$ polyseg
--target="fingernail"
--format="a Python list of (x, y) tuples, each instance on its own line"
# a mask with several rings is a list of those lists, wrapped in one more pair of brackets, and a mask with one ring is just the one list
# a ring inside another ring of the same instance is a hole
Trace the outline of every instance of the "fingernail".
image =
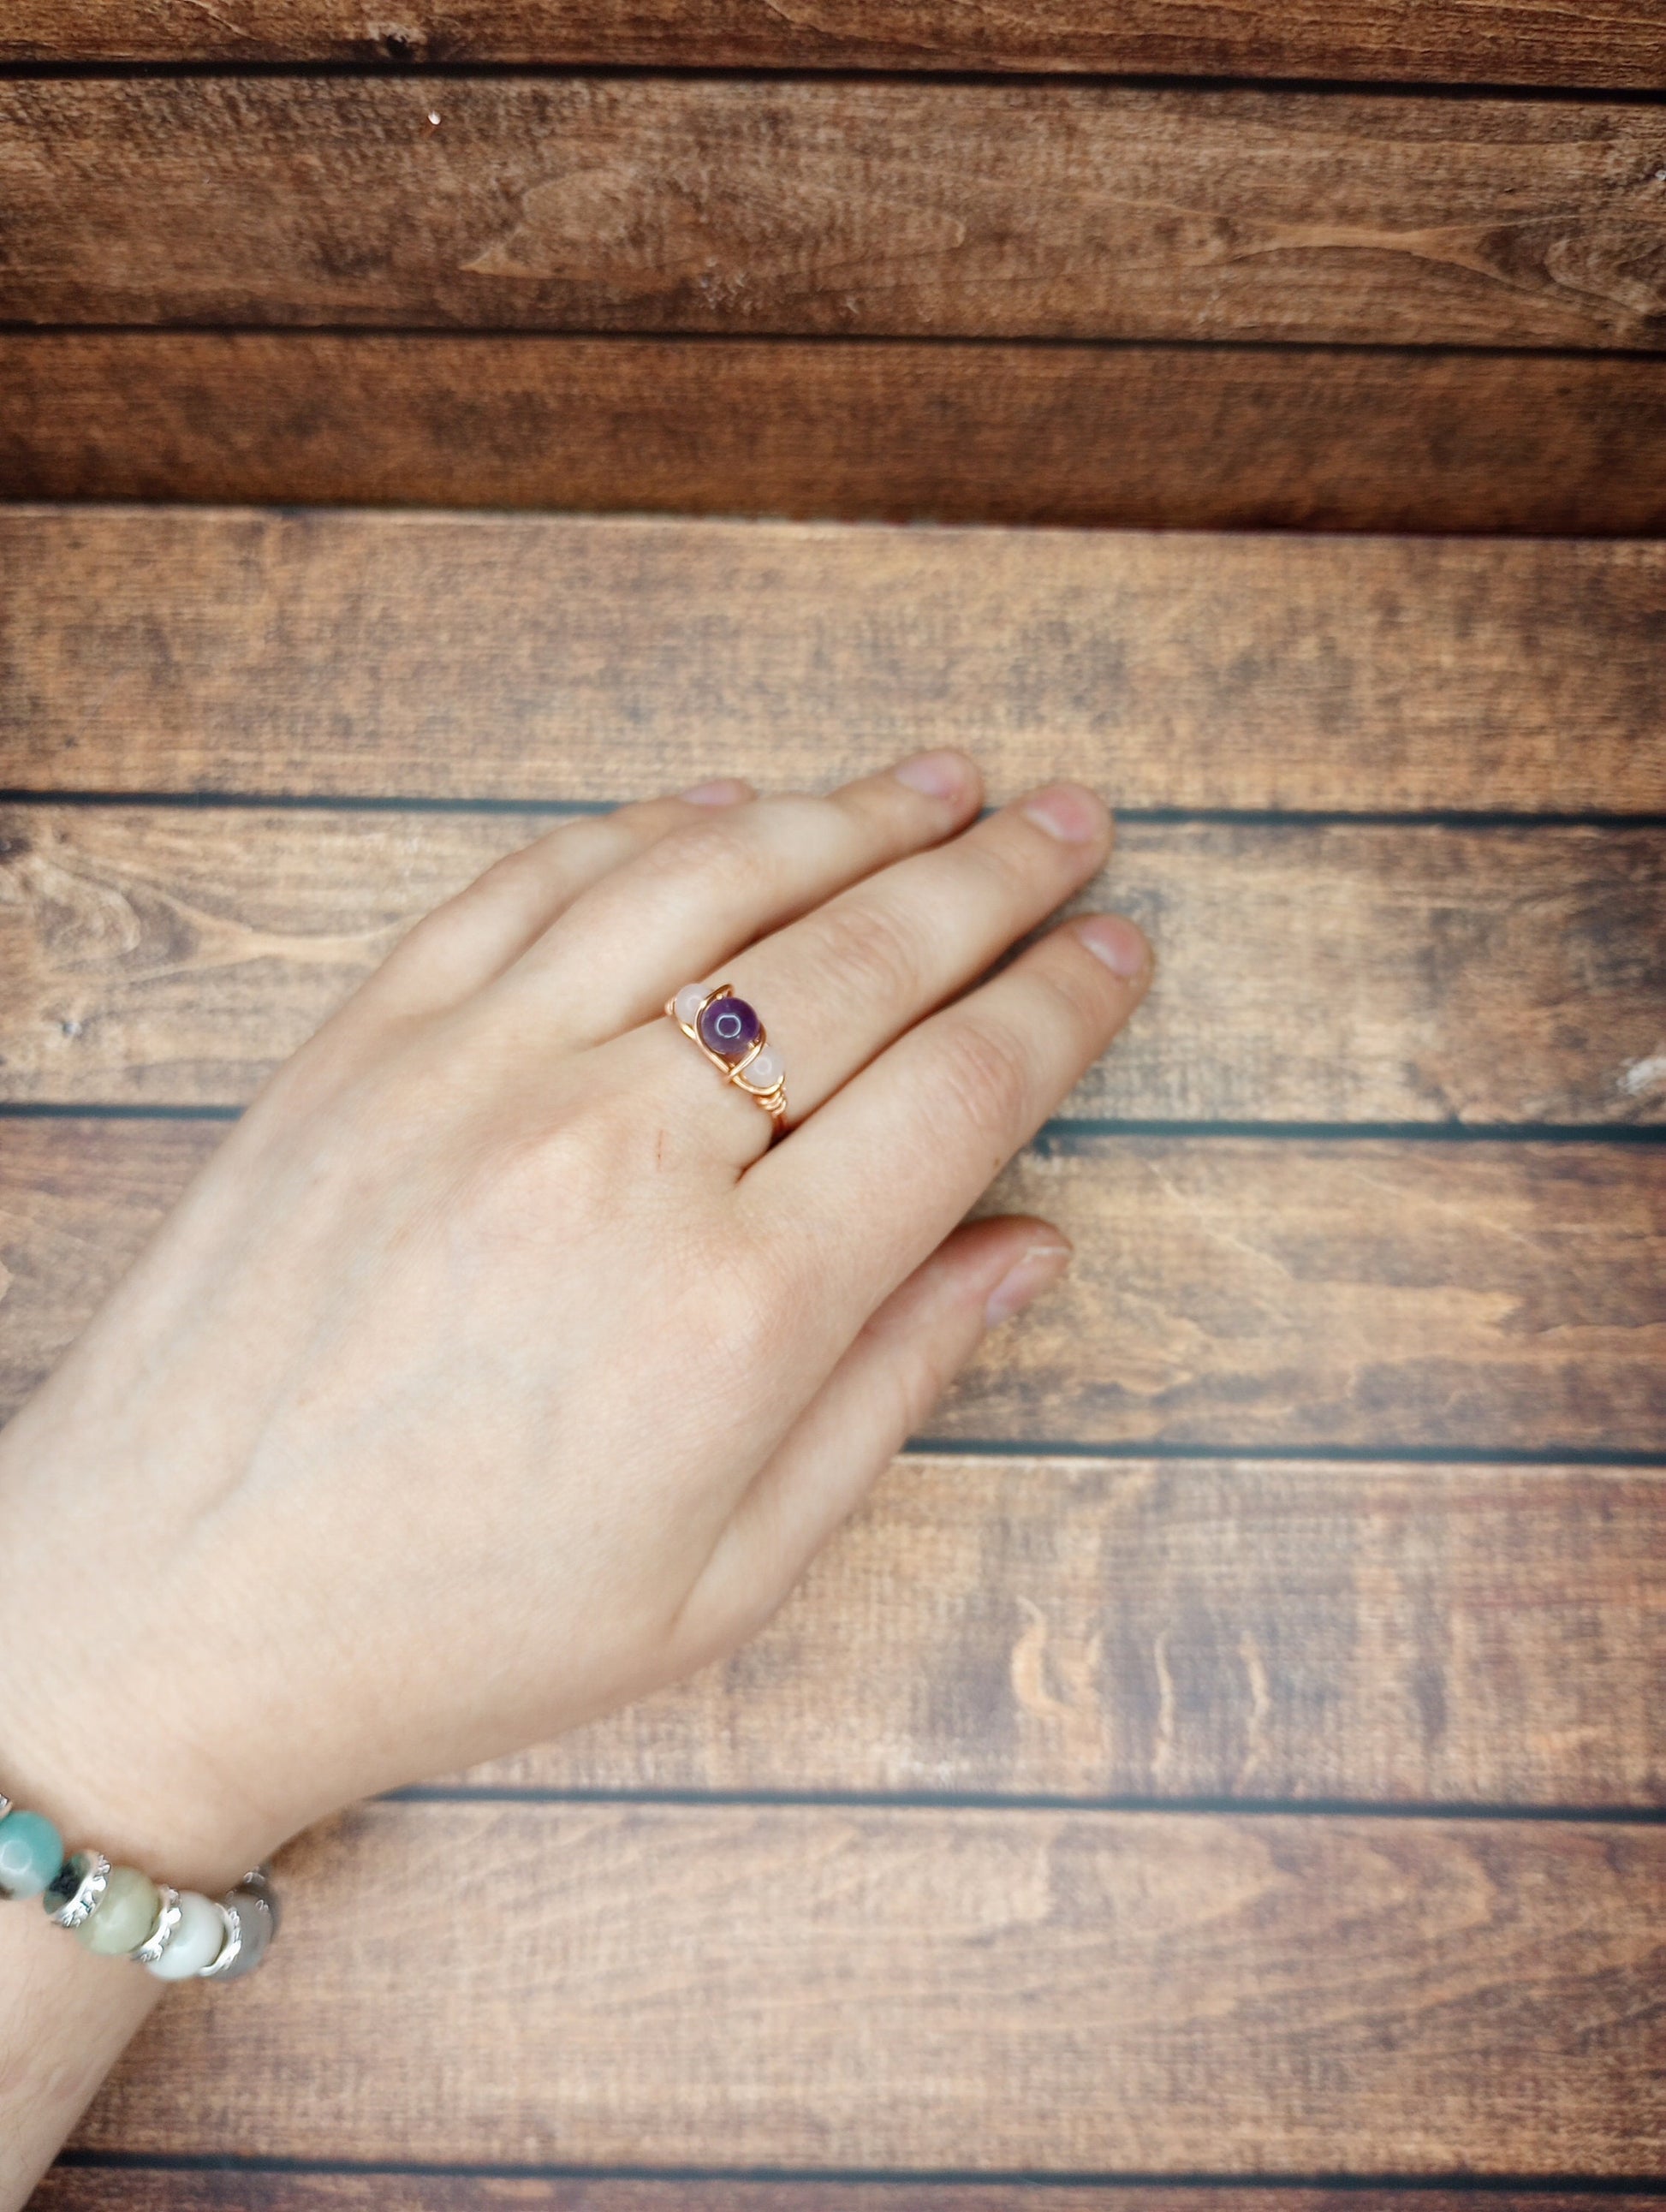
[(1031, 1244), (1002, 1278), (986, 1300), (985, 1327), (993, 1328), (1015, 1315), (1061, 1277), (1073, 1255), (1069, 1243), (1061, 1240)]
[(1138, 978), (1150, 963), (1150, 947), (1136, 925), (1117, 915), (1099, 915), (1086, 919), (1075, 925), (1079, 941), (1118, 976), (1129, 982)]
[(701, 783), (683, 791), (678, 796), (686, 802), (704, 806), (721, 807), (741, 802), (752, 795), (751, 787), (741, 781), (725, 778)]
[(938, 750), (921, 753), (903, 762), (892, 771), (897, 780), (922, 794), (942, 799), (958, 799), (965, 791), (969, 779), (969, 764), (963, 756), (952, 750)]
[(1108, 821), (1108, 810), (1096, 795), (1079, 786), (1062, 783), (1035, 794), (1023, 803), (1023, 812), (1049, 835), (1064, 842), (1087, 843), (1103, 836)]

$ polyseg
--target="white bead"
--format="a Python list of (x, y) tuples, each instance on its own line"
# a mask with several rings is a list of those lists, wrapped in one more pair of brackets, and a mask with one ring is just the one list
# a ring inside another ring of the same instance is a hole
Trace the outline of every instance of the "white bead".
[(196, 1975), (218, 1956), (226, 1939), (226, 1923), (218, 1906), (200, 1893), (187, 1892), (179, 1894), (180, 1921), (161, 1958), (145, 1970), (158, 1978), (168, 1982), (182, 1980)]
[(781, 1056), (772, 1045), (765, 1044), (745, 1066), (741, 1079), (751, 1087), (761, 1091), (769, 1090), (780, 1080), (784, 1072)]
[(696, 983), (684, 987), (676, 995), (673, 1004), (673, 1010), (676, 1018), (686, 1026), (693, 1026), (705, 993), (704, 986)]

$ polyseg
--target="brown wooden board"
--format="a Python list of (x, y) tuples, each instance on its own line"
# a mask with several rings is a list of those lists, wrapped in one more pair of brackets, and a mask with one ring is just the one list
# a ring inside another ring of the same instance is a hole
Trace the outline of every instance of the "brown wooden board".
[(900, 1461), (770, 1628), (723, 1667), (559, 1742), (478, 1771), (474, 1784), (504, 1789), (864, 1790), (1419, 1804), (1654, 1805), (1666, 1800), (1666, 1727), (1657, 1689), (1666, 1673), (1666, 1477), (1660, 1471), (909, 1455)]
[[(1067, 1103), (1071, 1117), (1283, 1122), (1623, 1123), (1666, 1118), (1666, 830), (1552, 825), (1474, 829), (1434, 824), (1135, 820), (1122, 827), (1114, 862), (1079, 903), (1119, 906), (1138, 916), (1159, 947), (1162, 982), (1131, 1029)], [(549, 828), (549, 817), (501, 814), (35, 805), (0, 808), (0, 1099), (15, 1102), (236, 1105), (315, 1028), (415, 920), (504, 854)]]
[(1121, 807), (1666, 811), (1666, 727), (1658, 636), (1666, 612), (1666, 548), (1655, 544), (852, 529), (799, 525), (441, 515), (274, 514), (0, 508), (0, 785), (33, 789), (609, 799), (751, 767), (773, 784), (823, 784), (918, 746), (958, 741), (982, 757), (997, 796), (1056, 774), (1087, 776)]
[[(53, 2169), (30, 2203), (30, 2212), (1474, 2212), (1472, 2192), (1431, 2188), (1204, 2187), (1169, 2185), (1015, 2183), (928, 2180), (668, 2179), (503, 2176), (465, 2170), (426, 2173), (269, 2172), (235, 2167), (205, 2172), (123, 2165), (113, 2168), (66, 2163)], [(1490, 2212), (1658, 2212), (1658, 2197), (1642, 2193), (1492, 2190), (1487, 2193)]]
[(1658, 347), (1666, 328), (1666, 113), (1650, 104), (888, 78), (143, 76), (16, 78), (0, 85), (0, 175), (12, 246), (0, 278), (0, 317), (40, 323), (201, 323), (1504, 345)]
[(994, 10), (947, 0), (891, 0), (879, 9), (860, 0), (820, 0), (787, 9), (751, 0), (659, 0), (628, 9), (599, 0), (415, 0), (395, 9), (362, 0), (243, 0), (234, 6), (179, 9), (158, 0), (9, 0), (0, 31), (0, 59), (15, 62), (159, 61), (343, 61), (363, 64), (581, 64), (645, 66), (1073, 70), (1660, 88), (1666, 83), (1666, 17), (1657, 0), (1613, 9), (1566, 9), (1544, 0), (1461, 0), (1408, 11), (1386, 0), (1235, 0), (1204, 9), (1174, 0), (1127, 0), (1112, 10), (1080, 0), (1014, 0)]
[(1666, 534), (1666, 361), (1658, 356), (1330, 349), (550, 337), (13, 330), (0, 332), (0, 496), (17, 498), (423, 505), (1112, 526)]
[(1146, 2173), (1647, 2173), (1666, 2128), (1666, 2062), (1659, 2004), (1666, 1829), (1603, 1824), (881, 1808), (404, 1804), (359, 1811), (294, 1853), (283, 1951), (234, 2002), (182, 1998), (167, 2005), (82, 2126), (88, 2146), (338, 2158)]
[[(1021, 1157), (999, 1181), (988, 1204), (1037, 1211), (1063, 1225), (1078, 1249), (1067, 1288), (985, 1351), (941, 1407), (934, 1426), (944, 1439), (1310, 1448), (1659, 1451), (1666, 1434), (1666, 1290), (1657, 1261), (1666, 1225), (1666, 1150), (1621, 1144), (1061, 1136)], [(52, 1119), (0, 1121), (0, 1261), (9, 1272), (8, 1326), (0, 1344), (0, 1409), (14, 1406), (68, 1342), (221, 1132), (215, 1124)]]

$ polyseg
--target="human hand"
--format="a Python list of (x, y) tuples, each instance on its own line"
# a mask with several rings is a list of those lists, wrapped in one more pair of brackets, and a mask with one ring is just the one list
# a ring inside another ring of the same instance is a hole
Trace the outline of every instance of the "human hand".
[[(539, 1741), (701, 1666), (760, 1626), (992, 1325), (1062, 1272), (1066, 1240), (1032, 1218), (955, 1224), (1107, 1044), (1145, 990), (1149, 956), (1131, 924), (1105, 916), (1060, 927), (965, 997), (957, 996), (1097, 870), (1110, 848), (1110, 817), (1088, 793), (1059, 786), (977, 822), (978, 774), (963, 756), (938, 753), (824, 797), (757, 798), (733, 784), (566, 824), (501, 864), (418, 927), (321, 1032), (277, 1073), (56, 1374), (0, 1440), (0, 1628), (9, 1687), (4, 1786), (78, 1834), (178, 1882), (222, 1883), (316, 1817), (357, 1797)], [(759, 1010), (787, 1068), (790, 1133), (771, 1150), (769, 1118), (717, 1074), (660, 1010), (681, 985), (727, 979)]]

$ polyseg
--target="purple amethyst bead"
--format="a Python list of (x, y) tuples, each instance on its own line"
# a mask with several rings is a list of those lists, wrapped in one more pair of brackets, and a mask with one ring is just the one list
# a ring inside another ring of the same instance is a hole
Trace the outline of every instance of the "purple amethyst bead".
[(742, 1058), (762, 1034), (762, 1024), (752, 1006), (733, 995), (711, 1000), (697, 1020), (697, 1035), (706, 1048), (732, 1062)]

